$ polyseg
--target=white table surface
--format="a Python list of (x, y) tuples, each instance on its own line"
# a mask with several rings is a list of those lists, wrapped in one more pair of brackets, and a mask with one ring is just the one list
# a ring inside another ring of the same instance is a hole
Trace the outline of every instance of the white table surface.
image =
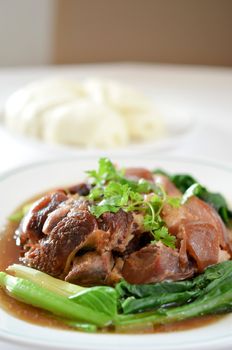
[[(195, 123), (193, 131), (176, 146), (166, 151), (170, 154), (198, 158), (206, 158), (226, 163), (232, 163), (232, 69), (227, 68), (211, 68), (180, 66), (128, 64), (110, 64), (106, 65), (99, 65), (26, 68), (18, 68), (0, 69), (0, 107), (9, 94), (27, 82), (49, 76), (68, 76), (82, 78), (91, 76), (111, 78), (140, 87), (153, 97), (157, 104), (164, 105), (184, 111), (194, 116)], [(0, 126), (0, 173), (6, 171), (23, 164), (53, 157), (59, 157), (59, 152), (55, 151), (48, 152), (42, 147), (30, 147), (8, 133)], [(23, 349), (18, 346), (7, 344), (0, 341), (0, 349), (10, 350)]]

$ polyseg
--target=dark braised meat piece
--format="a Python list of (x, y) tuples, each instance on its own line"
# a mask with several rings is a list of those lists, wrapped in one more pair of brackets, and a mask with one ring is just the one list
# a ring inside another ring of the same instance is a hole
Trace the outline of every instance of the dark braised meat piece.
[(208, 266), (219, 262), (219, 255), (221, 250), (230, 251), (231, 248), (229, 243), (228, 232), (220, 217), (213, 207), (196, 197), (191, 197), (186, 203), (178, 208), (174, 208), (168, 205), (165, 206), (162, 212), (162, 217), (169, 230), (169, 232), (176, 236), (181, 246), (181, 254), (184, 254), (184, 249), (186, 250), (185, 254), (187, 254), (194, 258), (201, 273), (204, 269)]
[(78, 256), (74, 259), (72, 267), (68, 274), (65, 278), (66, 281), (84, 286), (98, 285), (102, 285), (106, 284), (106, 277), (110, 274), (114, 264), (112, 256), (110, 252), (106, 252), (102, 254), (98, 254), (97, 252), (87, 252), (82, 256)]
[(42, 230), (43, 234), (48, 236), (60, 221), (67, 215), (70, 210), (70, 206), (66, 204), (66, 205), (61, 206), (56, 209), (51, 213), (48, 215), (46, 220), (43, 226)]
[[(176, 248), (172, 249), (160, 243), (150, 244), (153, 237), (151, 233), (146, 232), (143, 224), (144, 218), (144, 213), (138, 211), (126, 212), (121, 209), (116, 213), (106, 212), (97, 219), (91, 214), (88, 199), (83, 197), (88, 194), (90, 189), (87, 184), (81, 184), (69, 189), (72, 194), (67, 195), (60, 191), (48, 194), (34, 204), (17, 231), (23, 254), (22, 260), (24, 264), (70, 282), (85, 286), (102, 285), (114, 285), (123, 278), (130, 283), (135, 284), (159, 282), (165, 280), (180, 280), (188, 278), (202, 271), (208, 266), (231, 258), (232, 248), (232, 231), (226, 228), (217, 212), (208, 204), (194, 196), (188, 199), (186, 203), (178, 207), (165, 204), (161, 212), (161, 217), (170, 234), (176, 236)], [(131, 168), (126, 170), (126, 177), (137, 180), (143, 178), (158, 185), (162, 186), (169, 196), (180, 197), (181, 193), (166, 176), (154, 174), (143, 168)]]
[(108, 212), (103, 214), (98, 222), (101, 229), (110, 233), (109, 244), (108, 249), (117, 251), (121, 252), (125, 251), (126, 247), (131, 239), (133, 238), (133, 233), (136, 228), (133, 221), (133, 216), (131, 213), (127, 213), (120, 209), (117, 213), (112, 213)]
[(68, 188), (68, 192), (71, 194), (77, 194), (81, 196), (87, 196), (89, 194), (91, 187), (92, 186), (86, 183), (79, 183), (81, 184), (74, 185)]
[(121, 275), (122, 268), (124, 264), (124, 262), (123, 258), (117, 257), (114, 258), (115, 263), (111, 271), (107, 276), (106, 281), (105, 279), (105, 284), (114, 286), (117, 283), (122, 279), (122, 273)]
[[(71, 196), (66, 201), (62, 202), (51, 212), (47, 216), (42, 228), (42, 236), (37, 244), (32, 244), (28, 238), (27, 242), (27, 246), (31, 248), (25, 252), (22, 260), (24, 264), (32, 267), (57, 277), (83, 285), (93, 285), (97, 282), (101, 284), (111, 284), (121, 278), (120, 270), (122, 266), (123, 259), (120, 264), (114, 262), (120, 259), (112, 255), (113, 251), (117, 252), (121, 254), (126, 251), (128, 244), (135, 236), (139, 234), (139, 226), (131, 213), (127, 213), (121, 210), (116, 213), (106, 213), (97, 221), (95, 217), (88, 211), (88, 201)], [(88, 268), (90, 272), (87, 274), (86, 269)]]
[(126, 280), (128, 282), (132, 284), (138, 284), (159, 282), (165, 280), (180, 280), (185, 279), (190, 277), (194, 275), (195, 270), (193, 266), (189, 266), (183, 270), (181, 269), (179, 261), (179, 254), (177, 251), (167, 247), (162, 244), (156, 245), (149, 245), (131, 254), (125, 261), (124, 265), (122, 269), (122, 275)]
[(216, 229), (211, 225), (206, 223), (196, 222), (191, 222), (189, 223), (183, 223), (180, 228), (183, 239), (186, 243), (186, 250), (189, 256), (191, 256), (196, 262), (199, 272), (203, 272), (206, 267), (215, 264), (219, 262), (219, 236)]
[(146, 232), (142, 232), (139, 230), (133, 232), (133, 238), (128, 244), (125, 251), (121, 254), (119, 255), (125, 258), (126, 257), (132, 253), (139, 250), (149, 244), (153, 237), (150, 233)]
[(34, 203), (28, 213), (23, 220), (17, 233), (21, 240), (21, 244), (26, 243), (26, 240), (29, 239), (31, 243), (37, 243), (39, 239), (43, 237), (42, 229), (45, 222), (47, 218), (48, 214), (55, 210), (61, 202), (67, 201), (67, 196), (62, 192), (55, 192), (46, 195)]
[(93, 215), (86, 210), (72, 213), (71, 212), (60, 220), (47, 237), (43, 238), (40, 242), (40, 246), (33, 248), (26, 253), (23, 259), (24, 264), (30, 266), (54, 276), (59, 276), (63, 273), (69, 257), (71, 253), (75, 252), (85, 240), (87, 236), (97, 228), (97, 223)]

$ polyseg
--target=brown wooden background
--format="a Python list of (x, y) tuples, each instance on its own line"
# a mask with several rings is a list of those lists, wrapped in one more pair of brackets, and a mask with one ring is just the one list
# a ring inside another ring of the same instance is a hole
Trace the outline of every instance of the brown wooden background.
[(134, 61), (216, 65), (232, 66), (232, 0), (58, 0), (55, 34), (54, 63), (69, 63), (109, 61)]

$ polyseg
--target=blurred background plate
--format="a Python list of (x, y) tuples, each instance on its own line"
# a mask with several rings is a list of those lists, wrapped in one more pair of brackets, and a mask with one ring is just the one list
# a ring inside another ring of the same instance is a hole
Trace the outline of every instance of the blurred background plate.
[(109, 63), (107, 64), (87, 64), (68, 66), (57, 66), (17, 68), (8, 68), (0, 69), (0, 106), (3, 106), (5, 101), (10, 94), (24, 85), (38, 79), (56, 77), (63, 77), (81, 79), (88, 77), (97, 77), (119, 81), (130, 85), (142, 91), (151, 98), (164, 115), (169, 126), (170, 134), (168, 138), (145, 145), (129, 147), (125, 149), (103, 151), (75, 149), (65, 146), (48, 146), (35, 140), (29, 140), (23, 137), (16, 137), (8, 132), (1, 123), (0, 130), (1, 171), (9, 169), (24, 162), (47, 159), (61, 155), (74, 155), (78, 156), (101, 155), (139, 156), (141, 157), (166, 151), (173, 155), (200, 156), (226, 161), (232, 161), (231, 155), (232, 105), (232, 70), (228, 68), (218, 68), (149, 64)]
[[(79, 80), (91, 77), (102, 79), (109, 79), (120, 83), (124, 83), (142, 92), (151, 99), (154, 105), (160, 113), (165, 125), (167, 135), (159, 139), (152, 141), (131, 144), (126, 147), (102, 150), (97, 148), (87, 149), (79, 147), (62, 145), (53, 145), (47, 144), (41, 141), (14, 134), (5, 129), (3, 121), (3, 114), (0, 118), (1, 123), (0, 128), (0, 133), (1, 137), (0, 144), (8, 145), (8, 154), (16, 152), (20, 153), (20, 158), (27, 154), (27, 158), (34, 154), (37, 159), (40, 158), (59, 155), (93, 155), (98, 156), (103, 155), (134, 156), (148, 154), (152, 154), (168, 150), (172, 150), (194, 131), (197, 120), (196, 114), (192, 111), (191, 106), (184, 102), (182, 98), (178, 101), (178, 85), (174, 89), (173, 84), (173, 79), (168, 77), (163, 69), (149, 65), (137, 64), (101, 64), (97, 65), (88, 65), (65, 67), (39, 68), (17, 70), (12, 68), (8, 76), (5, 69), (0, 78), (0, 105), (2, 110), (6, 99), (12, 92), (32, 81), (45, 78), (69, 78)], [(163, 77), (159, 74), (163, 72), (165, 73)]]

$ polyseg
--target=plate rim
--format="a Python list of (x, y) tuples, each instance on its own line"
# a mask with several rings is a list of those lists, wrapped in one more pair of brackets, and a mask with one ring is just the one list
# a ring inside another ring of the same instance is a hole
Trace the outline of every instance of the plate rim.
[[(96, 162), (98, 157), (94, 156), (88, 157), (84, 156), (78, 157), (71, 156), (69, 157), (61, 157), (50, 160), (37, 161), (24, 164), (7, 171), (0, 173), (0, 183), (10, 177), (31, 169), (59, 163), (79, 161), (80, 162)], [(153, 156), (149, 155), (142, 159), (143, 163), (147, 161), (164, 161), (181, 162), (191, 164), (206, 166), (212, 168), (219, 168), (227, 172), (232, 172), (232, 164), (199, 157), (189, 157), (166, 155)], [(229, 349), (229, 344), (227, 340), (232, 339), (232, 334), (224, 337), (221, 339), (217, 335), (217, 338), (211, 341), (207, 340), (206, 341), (192, 344), (184, 344), (180, 343), (176, 345), (165, 344), (160, 346), (159, 349), (166, 350), (186, 349), (191, 349), (195, 346), (201, 346), (201, 349), (208, 350), (218, 349), (219, 341), (220, 343), (220, 349)], [(26, 339), (21, 336), (23, 335), (11, 334), (7, 335), (5, 331), (0, 331), (0, 340), (7, 341), (7, 342), (21, 344), (29, 346), (41, 346), (50, 349), (55, 346), (60, 349), (64, 349), (64, 344), (60, 344), (57, 342), (49, 343), (44, 339)], [(119, 160), (120, 158), (125, 161), (128, 156), (123, 157), (119, 156), (112, 156), (113, 160)], [(76, 348), (76, 344), (69, 344), (67, 349), (72, 349)], [(117, 338), (119, 334), (110, 335), (108, 333), (112, 340)], [(150, 336), (155, 337), (156, 334), (151, 335), (139, 334), (138, 337)], [(88, 346), (82, 349), (93, 349), (90, 343)], [(104, 334), (94, 334), (94, 336), (99, 338)], [(124, 339), (131, 335), (123, 335)], [(83, 334), (83, 332), (77, 332), (77, 334)], [(224, 345), (220, 342), (227, 342)], [(150, 350), (150, 345), (146, 348)], [(93, 334), (87, 334), (91, 337)], [(131, 158), (136, 162), (136, 159)], [(183, 344), (185, 348), (182, 348)]]
[[(111, 159), (115, 161), (120, 159), (125, 160), (129, 157), (127, 154), (123, 155), (113, 155), (110, 158), (107, 153), (106, 156), (102, 155), (76, 155), (64, 156), (60, 157), (58, 156), (43, 160), (37, 161), (32, 161), (26, 162), (19, 166), (14, 167), (9, 170), (6, 170), (0, 173), (0, 182), (8, 178), (9, 177), (13, 176), (19, 172), (20, 173), (28, 169), (42, 166), (46, 166), (48, 164), (55, 164), (61, 162), (82, 161), (86, 162), (89, 161), (93, 161), (98, 159), (104, 157)], [(185, 163), (205, 166), (215, 168), (221, 167), (220, 168), (226, 171), (232, 171), (232, 162), (216, 161), (211, 158), (207, 157), (195, 157), (193, 156), (189, 157), (180, 155), (171, 155), (166, 153), (162, 153), (154, 156), (149, 154), (143, 156), (143, 160), (152, 160), (154, 157), (154, 161), (158, 160), (169, 161), (182, 161)], [(129, 159), (136, 159), (136, 154)]]

